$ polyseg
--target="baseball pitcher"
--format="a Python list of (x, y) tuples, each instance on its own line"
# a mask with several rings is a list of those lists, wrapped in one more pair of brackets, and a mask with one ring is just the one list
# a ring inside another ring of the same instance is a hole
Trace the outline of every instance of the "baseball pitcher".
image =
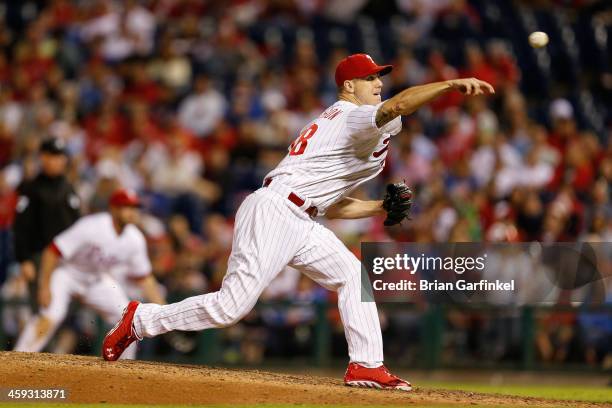
[(344, 380), (347, 385), (411, 391), (410, 383), (391, 374), (383, 364), (383, 342), (375, 302), (361, 302), (360, 262), (331, 231), (314, 221), (315, 217), (354, 219), (387, 213), (386, 225), (392, 225), (407, 217), (410, 208), (411, 192), (402, 184), (389, 187), (385, 200), (363, 201), (348, 197), (349, 193), (362, 183), (378, 175), (384, 167), (390, 140), (401, 128), (401, 115), (408, 115), (440, 95), (458, 90), (469, 96), (495, 92), (491, 85), (474, 78), (445, 81), (409, 88), (381, 103), (382, 82), (380, 77), (392, 71), (391, 65), (378, 66), (367, 54), (356, 54), (343, 59), (336, 68), (335, 78), (339, 93), (338, 101), (324, 111), (320, 116), (304, 127), (299, 136), (289, 147), (287, 157), (265, 177), (262, 187), (246, 198), (237, 212), (232, 251), (228, 263), (228, 270), (219, 291), (189, 298), (174, 304), (164, 305), (129, 303), (120, 321), (105, 337), (102, 353), (105, 360), (115, 360), (133, 341), (175, 330), (200, 330), (227, 326), (235, 323), (251, 310), (263, 290), (286, 264), (296, 268), (326, 288), (338, 291), (338, 305), (347, 340), (350, 360)]

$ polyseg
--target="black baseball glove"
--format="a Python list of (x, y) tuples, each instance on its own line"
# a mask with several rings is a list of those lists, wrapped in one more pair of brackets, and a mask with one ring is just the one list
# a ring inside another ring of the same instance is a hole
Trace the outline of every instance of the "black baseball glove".
[(387, 213), (387, 216), (384, 222), (384, 226), (391, 226), (400, 223), (405, 219), (411, 219), (410, 214), (412, 203), (413, 191), (403, 182), (392, 184), (387, 184), (387, 192), (385, 195), (383, 202), (383, 207)]

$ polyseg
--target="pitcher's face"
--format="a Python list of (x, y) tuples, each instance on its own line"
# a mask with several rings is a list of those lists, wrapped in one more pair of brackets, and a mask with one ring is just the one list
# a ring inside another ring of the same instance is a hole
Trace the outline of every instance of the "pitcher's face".
[(379, 75), (380, 74), (373, 74), (363, 78), (359, 78), (351, 80), (353, 87), (353, 93), (355, 97), (365, 105), (375, 105), (381, 102), (381, 95), (383, 83)]

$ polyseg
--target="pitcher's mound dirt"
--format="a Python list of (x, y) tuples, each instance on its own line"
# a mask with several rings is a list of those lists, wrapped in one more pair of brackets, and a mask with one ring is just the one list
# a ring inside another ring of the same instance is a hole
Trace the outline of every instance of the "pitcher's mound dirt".
[(44, 388), (62, 387), (69, 390), (69, 401), (83, 403), (182, 404), (313, 404), (380, 405), (443, 404), (465, 406), (473, 404), (509, 407), (522, 406), (553, 407), (596, 407), (604, 404), (584, 403), (480, 394), (476, 393), (416, 388), (414, 392), (388, 391), (349, 388), (343, 385), (341, 379), (301, 375), (282, 374), (250, 370), (236, 370), (186, 365), (136, 361), (105, 362), (101, 358), (69, 355), (55, 355), (43, 353), (0, 352), (0, 383), (1, 387)]

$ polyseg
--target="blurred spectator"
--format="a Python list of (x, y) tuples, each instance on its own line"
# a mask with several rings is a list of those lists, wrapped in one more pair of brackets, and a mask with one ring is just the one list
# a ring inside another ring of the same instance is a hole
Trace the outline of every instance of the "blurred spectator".
[(169, 236), (174, 253), (174, 263), (172, 275), (166, 278), (165, 282), (169, 289), (174, 292), (185, 293), (204, 293), (209, 285), (205, 277), (202, 273), (203, 263), (207, 255), (206, 249), (200, 237), (192, 233), (189, 228), (189, 224), (186, 218), (180, 215), (173, 215), (169, 221)]
[(109, 61), (116, 61), (124, 59), (132, 55), (147, 55), (153, 48), (153, 37), (156, 23), (153, 14), (144, 7), (140, 6), (136, 0), (127, 0), (122, 8), (118, 8), (109, 2), (98, 2), (95, 6), (94, 15), (82, 25), (81, 32), (83, 39), (91, 44), (99, 42), (102, 56)]
[(223, 118), (225, 113), (227, 103), (224, 96), (219, 92), (213, 89), (209, 79), (205, 76), (200, 76), (195, 79), (194, 88), (194, 93), (188, 96), (181, 104), (178, 111), (178, 114), (181, 124), (192, 131), (197, 137), (206, 137), (211, 133)]
[(480, 17), (466, 0), (450, 0), (445, 8), (441, 10), (436, 19), (432, 32), (433, 35), (448, 46), (448, 53), (453, 64), (459, 64), (462, 59), (460, 53), (466, 40), (475, 39), (477, 34)]
[(476, 44), (471, 43), (466, 46), (466, 69), (460, 71), (460, 77), (474, 77), (485, 81), (491, 84), (496, 88), (498, 87), (498, 79), (496, 71), (489, 63), (480, 47)]
[[(438, 51), (432, 51), (428, 58), (429, 68), (429, 74), (426, 78), (425, 83), (449, 80), (458, 78), (458, 73), (455, 68), (448, 64), (443, 54)], [(451, 107), (455, 107), (461, 104), (463, 97), (460, 93), (448, 93), (438, 98), (428, 105), (434, 113), (439, 113), (444, 111)]]
[(533, 241), (537, 241), (541, 240), (541, 232), (544, 219), (545, 209), (543, 204), (540, 198), (534, 190), (529, 190), (522, 202), (518, 203), (519, 207), (517, 213), (517, 226), (521, 235), (521, 240), (526, 242)]
[(164, 85), (172, 90), (176, 95), (180, 95), (188, 90), (191, 80), (192, 70), (189, 58), (180, 52), (169, 40), (161, 44), (160, 58), (154, 61), (149, 67), (152, 72), (152, 77), (157, 79)]
[(8, 182), (5, 172), (0, 171), (0, 286), (3, 284), (7, 277), (9, 266), (13, 258), (11, 228), (14, 219), (15, 207), (17, 203), (17, 194), (11, 187)]

